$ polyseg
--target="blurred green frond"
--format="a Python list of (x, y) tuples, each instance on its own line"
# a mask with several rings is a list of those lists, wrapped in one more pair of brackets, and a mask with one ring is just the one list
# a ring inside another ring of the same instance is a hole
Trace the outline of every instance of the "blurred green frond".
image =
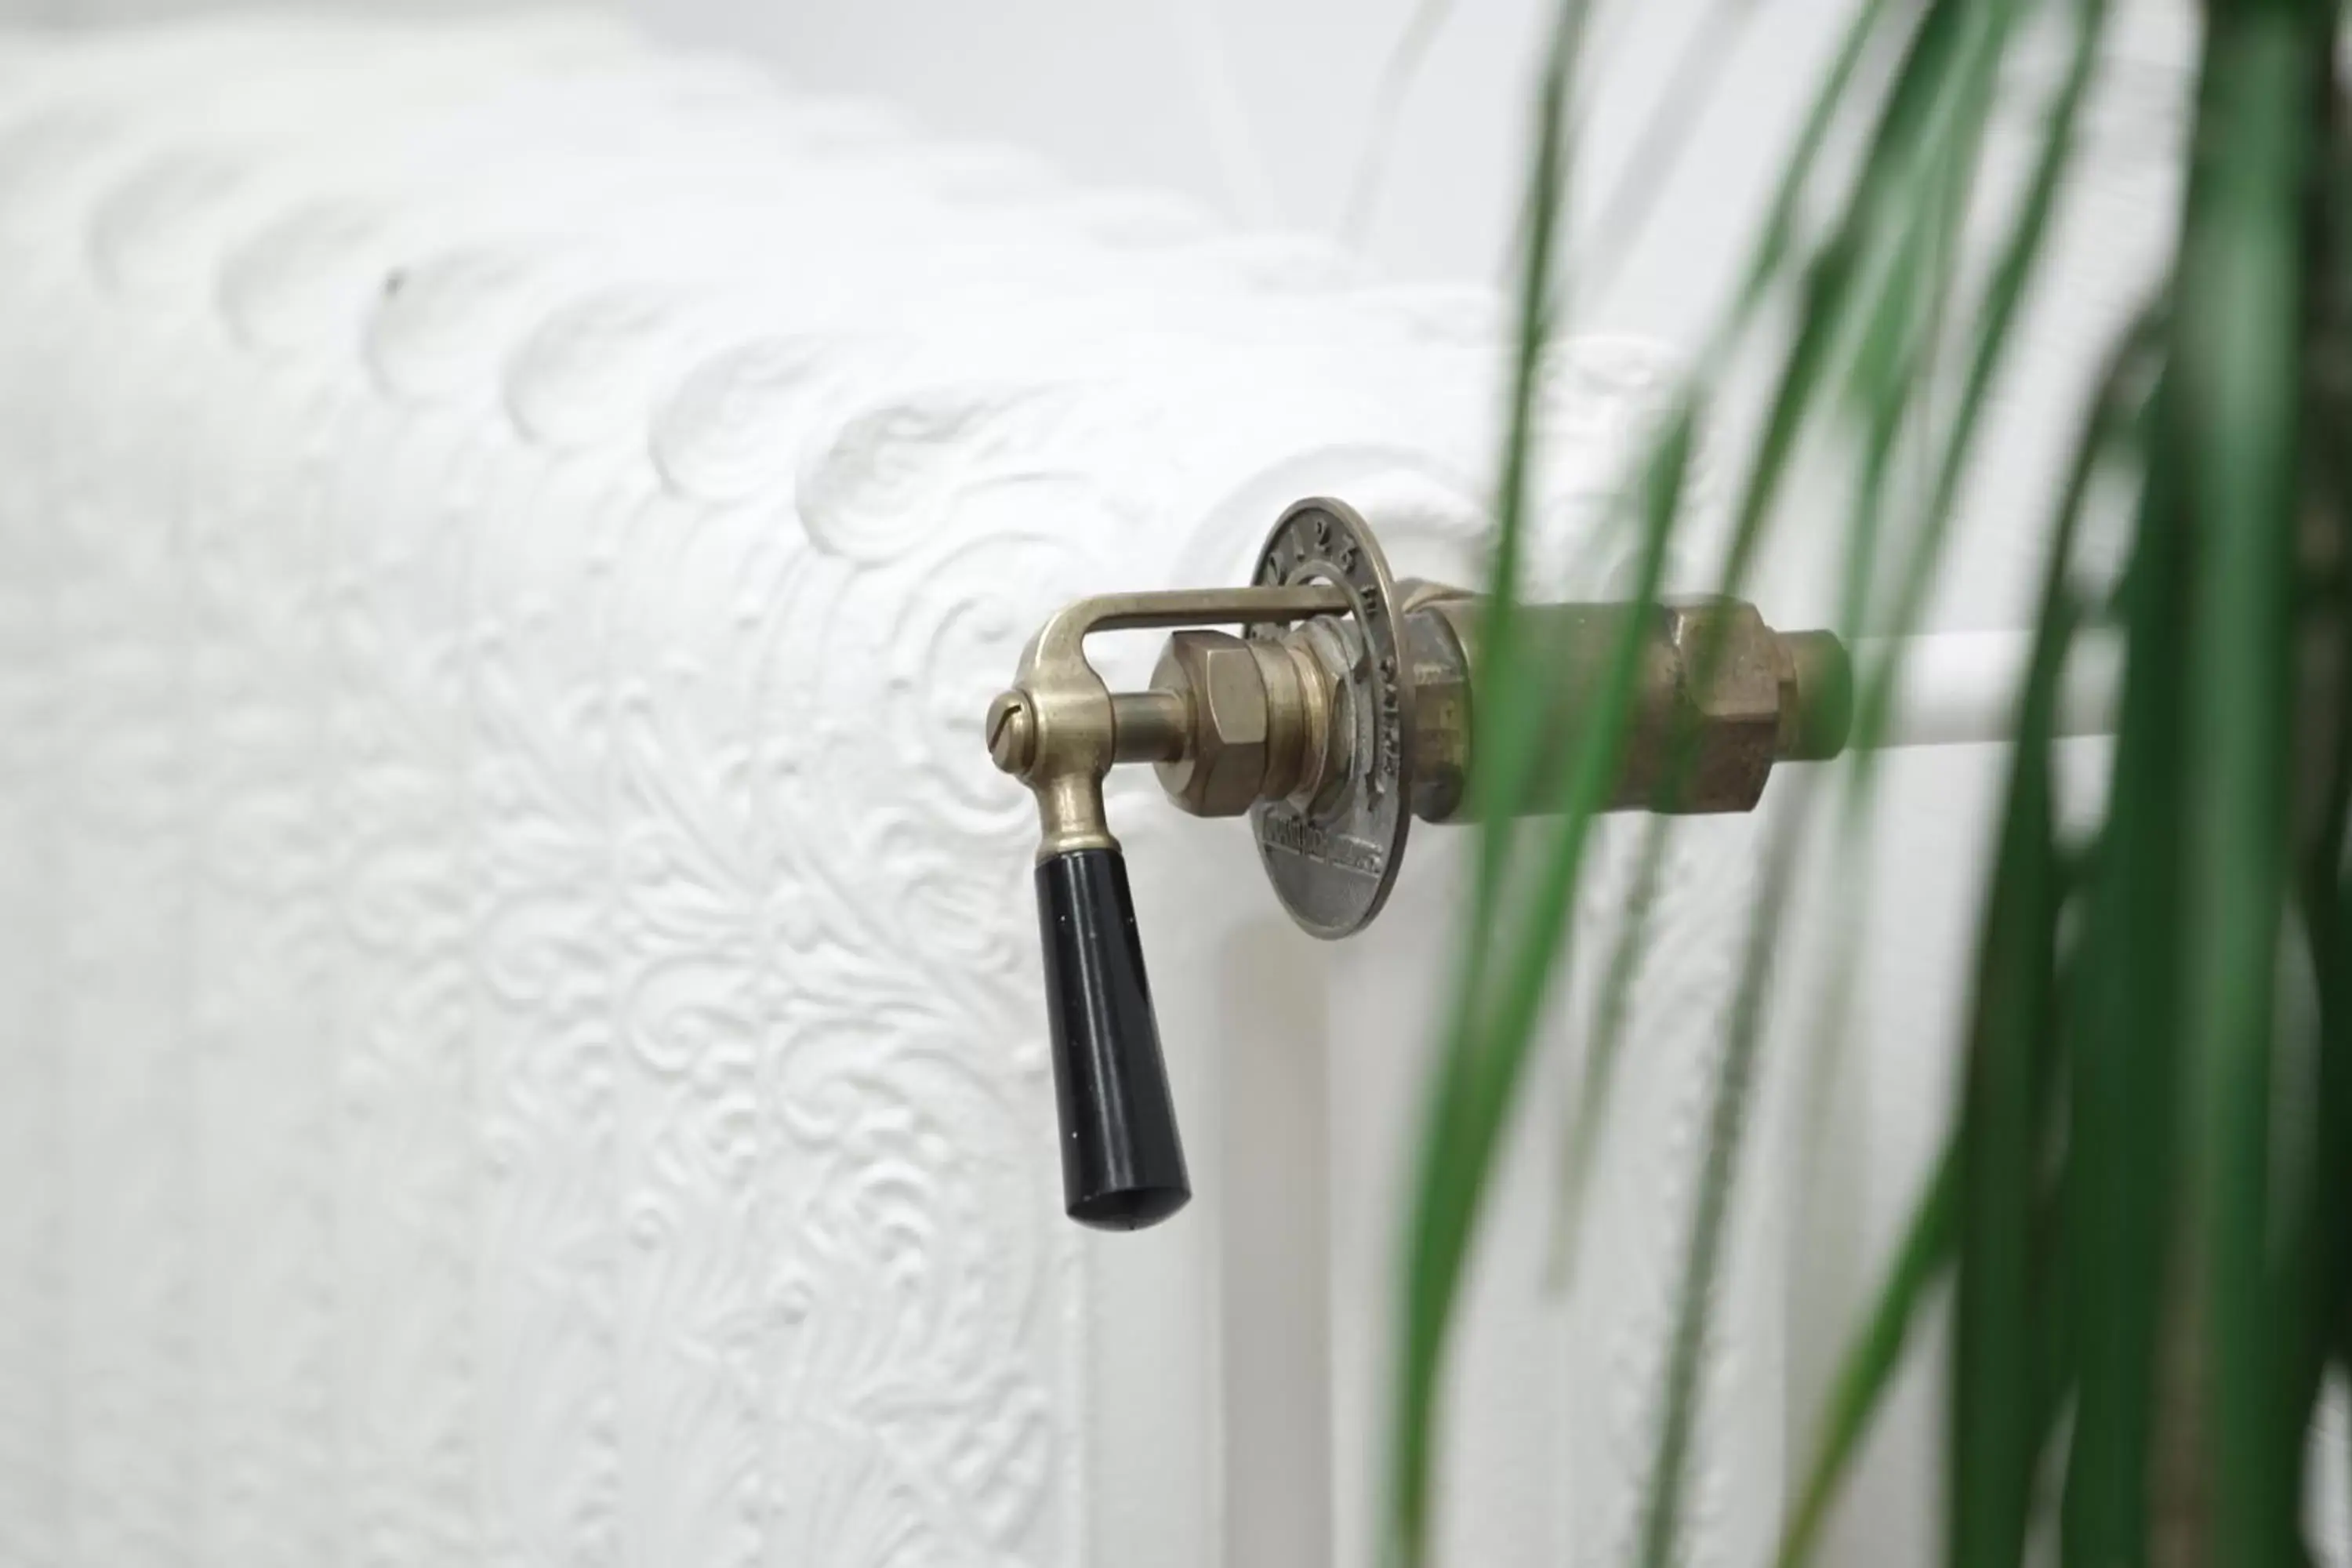
[[(1969, 1568), (2011, 1568), (2047, 1534), (2069, 1564), (2301, 1564), (2304, 1434), (2326, 1375), (2352, 1352), (2352, 889), (2342, 866), (2352, 779), (2352, 181), (2334, 74), (2340, 14), (2319, 0), (2210, 4), (2167, 305), (2136, 323), (2100, 384), (2046, 535), (2047, 567), (1987, 888), (1951, 1138), (1839, 1374), (1780, 1545), (1784, 1565), (1808, 1559), (1939, 1279), (1954, 1281), (1946, 1557)], [(1840, 624), (1900, 634), (1920, 624), (2071, 175), (2109, 23), (2106, 0), (1864, 0), (1827, 73), (1728, 306), (1631, 480), (1615, 525), (1639, 541), (1635, 596), (1655, 595), (1721, 379), (1768, 320), (1787, 329), (1731, 501), (1721, 585), (1736, 595), (1771, 542), (1791, 476), (1820, 464), (1844, 485)], [(1388, 1541), (1399, 1568), (1424, 1562), (1445, 1348), (1486, 1194), (1567, 945), (1591, 824), (1622, 758), (1637, 651), (1628, 631), (1575, 748), (1565, 812), (1514, 823), (1541, 749), (1546, 672), (1530, 665), (1517, 627), (1543, 361), (1559, 322), (1569, 121), (1585, 6), (1560, 10), (1540, 91), (1491, 608), (1483, 628), (1473, 813), (1482, 824), (1473, 915), (1423, 1129), (1409, 1235)], [(1681, 1560), (1702, 1362), (1766, 1034), (1767, 994), (1813, 809), (1771, 821), (1705, 1132), (1641, 1521), (1644, 1564)], [(2074, 539), (2100, 488), (2133, 494), (2127, 563), (2115, 603), (2126, 670), (2104, 806), (2079, 847), (2062, 837), (2056, 719), (2062, 672), (2079, 623)], [(1630, 904), (1605, 960), (1562, 1160), (1561, 1272), (1571, 1260), (1662, 881), (1669, 830), (1640, 835)], [(1989, 215), (1980, 176), (2013, 62), (2033, 37), (2063, 39), (2062, 66), (2006, 211)], [(1860, 675), (1845, 830), (1862, 822), (1899, 675), (1899, 651)], [(2281, 1009), (2281, 975), (2305, 974), (2314, 1007)], [(1928, 468), (1915, 495), (1898, 459), (1916, 449)]]

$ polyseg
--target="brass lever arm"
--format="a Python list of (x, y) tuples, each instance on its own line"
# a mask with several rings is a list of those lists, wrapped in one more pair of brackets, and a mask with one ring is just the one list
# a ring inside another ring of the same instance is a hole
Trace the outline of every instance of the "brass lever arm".
[(1165, 703), (1153, 703), (1150, 692), (1117, 700), (1086, 658), (1084, 640), (1097, 632), (1121, 629), (1279, 623), (1348, 610), (1350, 601), (1344, 589), (1326, 583), (1290, 586), (1203, 589), (1103, 595), (1071, 604), (1048, 619), (1024, 649), (1012, 688), (993, 700), (986, 721), (990, 749), (999, 767), (1021, 779), (1035, 795), (1042, 821), (1038, 860), (1073, 849), (1117, 847), (1102, 806), (1101, 780), (1121, 755), (1122, 716), (1127, 718), (1131, 760), (1155, 760), (1179, 742), (1168, 733)]

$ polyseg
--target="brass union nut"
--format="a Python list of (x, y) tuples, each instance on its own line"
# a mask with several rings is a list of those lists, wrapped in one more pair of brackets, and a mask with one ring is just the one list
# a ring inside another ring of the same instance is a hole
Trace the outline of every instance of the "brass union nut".
[[(1717, 597), (1661, 605), (1671, 676), (1667, 689), (1661, 690), (1645, 735), (1658, 749), (1646, 759), (1654, 808), (1701, 813), (1752, 810), (1770, 775), (1781, 728), (1781, 662), (1778, 639), (1751, 604)], [(1680, 764), (1688, 770), (1677, 785), (1672, 782), (1678, 733), (1688, 749)]]
[(1213, 631), (1180, 631), (1171, 636), (1152, 677), (1153, 686), (1183, 695), (1192, 708), (1191, 745), (1183, 757), (1155, 764), (1161, 785), (1181, 809), (1202, 817), (1243, 816), (1259, 797), (1267, 778), (1273, 719), (1265, 673), (1256, 654), (1243, 638)]

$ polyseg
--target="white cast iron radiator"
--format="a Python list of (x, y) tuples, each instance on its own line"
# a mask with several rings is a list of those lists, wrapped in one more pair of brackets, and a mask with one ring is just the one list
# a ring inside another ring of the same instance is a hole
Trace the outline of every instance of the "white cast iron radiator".
[[(1238, 831), (1122, 805), (1201, 1197), (1183, 1219), (1145, 1237), (1083, 1237), (1060, 1220), (1029, 892), (1030, 803), (987, 765), (977, 719), (1044, 614), (1085, 592), (1231, 581), (1284, 502), (1321, 490), (1361, 501), (1413, 566), (1475, 571), (1498, 341), (1490, 301), (1373, 288), (1318, 245), (1229, 237), (1176, 202), (1072, 190), (1013, 155), (923, 142), (866, 108), (796, 98), (737, 68), (663, 58), (616, 32), (541, 20), (399, 30), (281, 21), (0, 45), (0, 1564), (48, 1565), (634, 1564), (662, 1568), (1368, 1563), (1399, 1180), (1445, 942), (1443, 854), (1360, 946), (1320, 948), (1278, 915)], [(1588, 1241), (1599, 1259), (1548, 1294), (1549, 1136), (1532, 1132), (1496, 1213), (1458, 1363), (1447, 1560), (1485, 1568), (1618, 1559), (1643, 1464), (1702, 1101), (1750, 825), (1699, 828), (1676, 872)], [(1735, 1247), (1699, 1466), (1700, 1562), (1731, 1562), (1770, 1536), (1780, 1475), (1773, 1153), (1765, 1136)], [(1591, 516), (1662, 374), (1641, 344), (1601, 342), (1563, 356), (1549, 517)]]

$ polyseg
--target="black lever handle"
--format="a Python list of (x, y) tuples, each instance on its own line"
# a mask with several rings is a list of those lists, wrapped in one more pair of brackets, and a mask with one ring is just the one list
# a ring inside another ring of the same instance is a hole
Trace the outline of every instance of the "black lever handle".
[(1035, 873), (1059, 1116), (1066, 1213), (1081, 1224), (1104, 1229), (1137, 1230), (1168, 1218), (1189, 1201), (1191, 1190), (1149, 988), (1123, 854), (1117, 848), (1085, 848), (1055, 854), (1037, 864)]

